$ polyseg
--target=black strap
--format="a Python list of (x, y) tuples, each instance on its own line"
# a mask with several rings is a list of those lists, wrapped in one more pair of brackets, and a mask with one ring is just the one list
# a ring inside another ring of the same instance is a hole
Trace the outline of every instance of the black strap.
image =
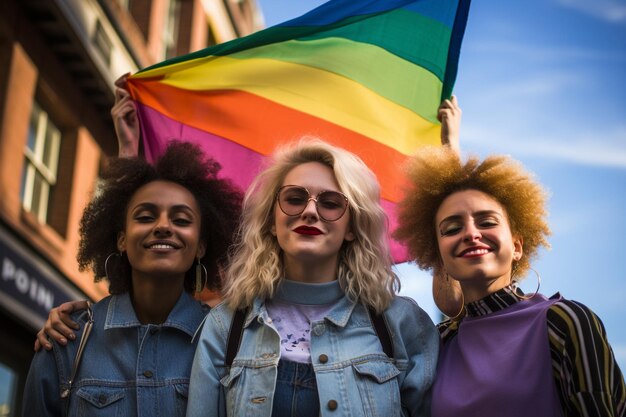
[(383, 349), (383, 351), (389, 358), (393, 358), (393, 345), (387, 325), (383, 315), (381, 314), (377, 314), (375, 310), (369, 305), (368, 310), (369, 315), (376, 333), (379, 339)]
[(248, 309), (244, 308), (245, 309), (239, 309), (235, 311), (229, 332), (227, 346), (225, 361), (225, 365), (229, 367), (231, 366), (237, 354), (241, 342), (245, 319), (247, 315)]

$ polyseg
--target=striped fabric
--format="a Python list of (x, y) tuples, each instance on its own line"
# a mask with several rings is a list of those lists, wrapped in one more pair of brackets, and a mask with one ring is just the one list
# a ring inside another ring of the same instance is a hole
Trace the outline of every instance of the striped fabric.
[[(439, 143), (440, 126), (435, 116), (441, 100), (450, 96), (456, 76), (460, 46), (464, 31), (470, 0), (332, 0), (318, 8), (298, 18), (251, 35), (152, 66), (130, 77), (128, 87), (137, 103), (146, 157), (151, 161), (163, 152), (168, 141), (177, 138), (200, 144), (223, 165), (223, 173), (244, 189), (256, 174), (263, 156), (271, 153), (277, 144), (307, 135), (316, 136), (358, 154), (376, 174), (382, 186), (383, 205), (391, 217), (391, 228), (395, 228), (393, 208), (401, 196), (401, 174), (399, 168), (420, 145)], [(405, 259), (405, 251), (395, 243), (392, 247), (396, 261)]]
[[(547, 311), (548, 339), (552, 362), (552, 371), (565, 417), (626, 417), (626, 388), (623, 375), (616, 362), (603, 325), (599, 318), (587, 307), (577, 302), (569, 300), (560, 300)], [(467, 315), (472, 316), (481, 316), (500, 311), (520, 301), (509, 289), (505, 288), (467, 306)], [(445, 321), (438, 326), (444, 343), (453, 338), (462, 322)]]
[(606, 336), (606, 332), (601, 321), (589, 308), (575, 301), (563, 300), (554, 305), (547, 313), (551, 354), (555, 379), (560, 383), (561, 402), (564, 408), (564, 415), (568, 417), (573, 416), (626, 416), (626, 389), (623, 375), (615, 362), (615, 358)]

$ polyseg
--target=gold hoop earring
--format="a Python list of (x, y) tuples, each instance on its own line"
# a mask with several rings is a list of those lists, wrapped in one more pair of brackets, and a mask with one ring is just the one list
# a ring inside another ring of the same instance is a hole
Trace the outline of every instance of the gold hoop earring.
[(205, 287), (208, 281), (208, 273), (205, 267), (201, 262), (198, 256), (195, 274), (195, 292), (200, 294)]
[[(540, 288), (541, 282), (541, 278), (539, 273), (531, 267), (527, 268), (532, 271), (536, 275), (537, 279), (537, 286), (535, 292), (531, 295), (525, 295), (519, 286), (519, 282), (512, 279), (513, 291), (515, 295), (519, 298), (523, 300), (530, 300), (538, 294)], [(516, 272), (514, 267), (513, 273)]]
[(448, 317), (453, 321), (457, 321), (461, 319), (465, 316), (465, 306), (463, 293), (458, 284), (453, 284), (450, 279), (448, 273), (444, 271), (443, 273), (435, 273), (433, 277), (433, 297), (436, 305), (442, 313)]

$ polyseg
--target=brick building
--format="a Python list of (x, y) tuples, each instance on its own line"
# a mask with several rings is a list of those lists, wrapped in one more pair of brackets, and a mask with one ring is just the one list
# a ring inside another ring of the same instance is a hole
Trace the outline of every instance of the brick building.
[(116, 154), (117, 147), (109, 112), (114, 100), (113, 83), (118, 76), (169, 58), (248, 34), (261, 28), (262, 20), (256, 0), (1, 0), (0, 5), (0, 353), (0, 417), (21, 415), (22, 388), (31, 359), (35, 332), (42, 324), (50, 307), (71, 299), (99, 299), (107, 295), (106, 283), (94, 284), (91, 276), (77, 270), (78, 223), (83, 209), (93, 193), (101, 166), (107, 156)]

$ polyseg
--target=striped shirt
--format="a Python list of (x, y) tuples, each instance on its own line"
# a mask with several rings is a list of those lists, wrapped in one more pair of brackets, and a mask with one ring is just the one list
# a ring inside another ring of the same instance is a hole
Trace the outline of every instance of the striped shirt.
[[(608, 342), (602, 321), (588, 308), (578, 302), (567, 300), (559, 300), (547, 312), (548, 337), (552, 363), (553, 374), (564, 416), (569, 417), (601, 417), (626, 417), (626, 388), (623, 375), (615, 361), (613, 352)], [(506, 308), (521, 300), (511, 289), (507, 287), (479, 300), (466, 305), (466, 316), (483, 316)], [(448, 320), (438, 325), (441, 336), (444, 344), (455, 336), (462, 321), (454, 321)]]

